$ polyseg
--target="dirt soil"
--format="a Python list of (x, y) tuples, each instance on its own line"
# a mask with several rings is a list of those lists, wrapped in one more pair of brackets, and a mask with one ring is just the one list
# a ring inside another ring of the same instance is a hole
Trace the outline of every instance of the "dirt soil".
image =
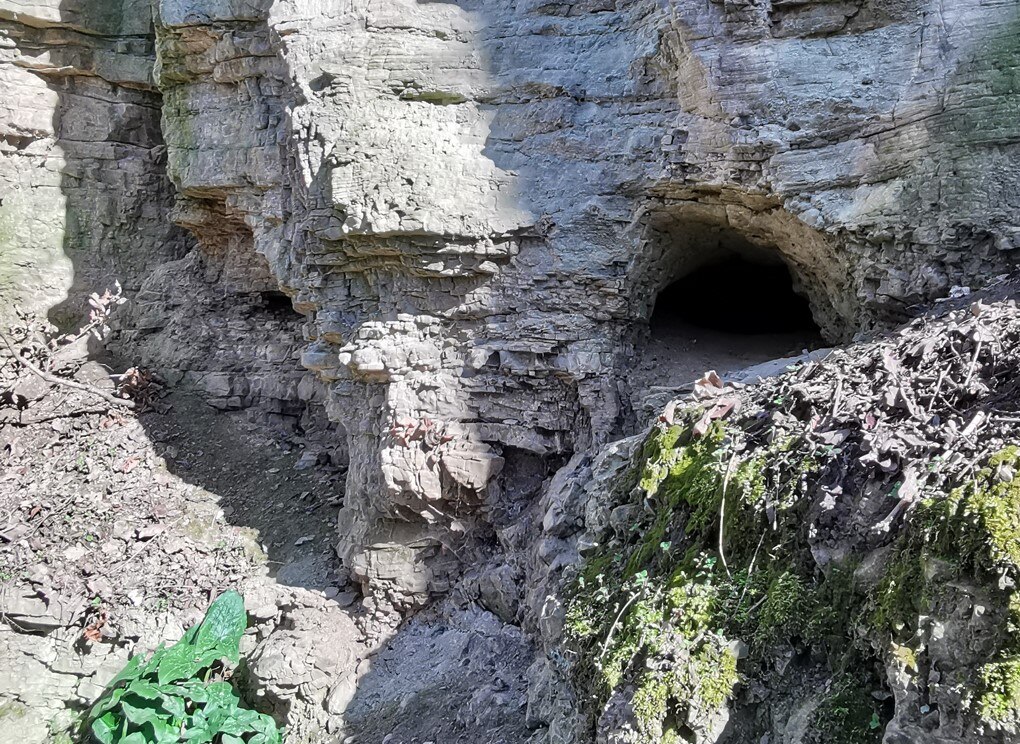
[(771, 334), (737, 334), (700, 327), (676, 318), (669, 317), (654, 321), (647, 338), (638, 346), (627, 377), (632, 406), (642, 423), (653, 413), (657, 413), (668, 400), (693, 389), (693, 383), (709, 370), (714, 370), (725, 378), (731, 373), (774, 360), (799, 357), (806, 352), (822, 348), (826, 345), (820, 334), (807, 331)]
[(411, 744), (428, 741), (493, 742), (524, 739), (530, 734), (519, 712), (533, 650), (521, 630), (507, 628), (467, 599), (449, 599), (410, 620), (363, 606), (334, 554), (335, 528), (346, 473), (316, 441), (305, 441), (301, 430), (275, 431), (259, 411), (221, 411), (183, 389), (172, 392), (147, 376), (127, 387), (116, 361), (100, 364), (78, 341), (56, 342), (41, 328), (24, 327), (0, 336), (0, 742), (71, 744), (87, 710), (131, 657), (179, 639), (223, 590), (236, 589), (244, 596), (249, 622), (235, 679), (248, 704), (286, 725), (288, 743)]
[[(229, 587), (243, 591), (253, 620), (249, 650), (271, 633), (289, 612), (315, 612), (315, 628), (343, 628), (345, 646), (357, 657), (361, 635), (351, 619), (356, 594), (347, 584), (332, 547), (345, 473), (308, 449), (299, 434), (272, 431), (240, 412), (221, 412), (183, 391), (152, 401), (155, 409), (141, 413), (110, 405), (96, 395), (44, 381), (8, 356), (0, 356), (0, 389), (8, 391), (0, 403), (0, 741), (29, 743), (61, 740), (130, 655), (175, 639), (201, 616), (211, 599)], [(89, 360), (67, 378), (110, 392), (113, 386), (106, 370)], [(301, 645), (291, 637), (287, 652)]]
[(292, 586), (339, 591), (341, 583), (331, 545), (343, 481), (341, 471), (298, 469), (301, 444), (263, 431), (239, 412), (220, 413), (192, 395), (179, 393), (160, 401), (165, 412), (93, 414), (52, 420), (28, 426), (5, 426), (0, 435), (3, 490), (0, 503), (7, 517), (0, 549), (7, 581), (44, 574), (59, 576), (56, 587), (113, 610), (119, 606), (191, 606), (220, 581), (268, 568), (268, 577)]
[(166, 400), (172, 408), (166, 413), (143, 413), (140, 421), (168, 470), (182, 480), (216, 494), (226, 522), (256, 530), (267, 557), (270, 576), (285, 585), (314, 589), (338, 591), (344, 580), (337, 572), (339, 567), (333, 548), (337, 512), (342, 501), (344, 472), (330, 467), (312, 452), (304, 460), (301, 438), (265, 431), (260, 425), (249, 422), (243, 413), (219, 413), (197, 397), (179, 394)]

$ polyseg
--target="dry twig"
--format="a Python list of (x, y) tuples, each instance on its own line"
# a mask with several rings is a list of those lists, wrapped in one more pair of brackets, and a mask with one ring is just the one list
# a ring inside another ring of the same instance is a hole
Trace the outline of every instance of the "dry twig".
[(118, 398), (106, 392), (91, 386), (62, 378), (45, 372), (20, 355), (6, 335), (0, 332), (0, 337), (16, 360), (20, 364), (32, 373), (49, 383), (77, 390), (100, 397), (116, 406), (132, 409), (136, 406), (133, 401)]

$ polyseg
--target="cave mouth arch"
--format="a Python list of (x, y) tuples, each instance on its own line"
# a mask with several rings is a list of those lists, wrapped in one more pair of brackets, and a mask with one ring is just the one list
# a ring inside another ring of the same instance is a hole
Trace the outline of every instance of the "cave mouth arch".
[[(646, 330), (654, 312), (675, 316), (678, 308), (674, 295), (675, 284), (690, 276), (688, 290), (701, 292), (702, 288), (715, 286), (739, 314), (730, 328), (738, 332), (736, 324), (763, 310), (774, 310), (775, 330), (813, 331), (829, 341), (848, 340), (859, 328), (861, 313), (846, 255), (837, 250), (831, 236), (810, 225), (784, 207), (777, 198), (725, 188), (718, 192), (687, 194), (686, 198), (662, 197), (647, 201), (638, 211), (632, 224), (640, 229), (640, 241), (628, 270), (634, 317)], [(726, 267), (726, 276), (712, 276), (719, 264)], [(746, 275), (755, 280), (742, 287), (739, 282)], [(745, 271), (745, 262), (755, 265), (757, 272)], [(787, 321), (778, 317), (784, 309), (790, 310)], [(754, 291), (771, 287), (765, 296)], [(810, 308), (811, 322), (805, 304)]]
[(631, 268), (634, 321), (633, 345), (626, 372), (631, 406), (640, 419), (655, 412), (656, 397), (684, 389), (711, 369), (726, 378), (762, 364), (792, 359), (827, 346), (827, 340), (842, 337), (849, 326), (838, 276), (842, 266), (825, 237), (777, 205), (745, 205), (686, 201), (662, 204), (644, 211), (639, 220), (643, 228), (639, 252)]
[(656, 297), (650, 323), (652, 335), (679, 324), (708, 331), (737, 336), (759, 336), (763, 335), (798, 336), (811, 340), (820, 333), (807, 298), (796, 292), (790, 271), (779, 258), (769, 260), (761, 256), (747, 257), (736, 252), (726, 253), (682, 276), (660, 291)]

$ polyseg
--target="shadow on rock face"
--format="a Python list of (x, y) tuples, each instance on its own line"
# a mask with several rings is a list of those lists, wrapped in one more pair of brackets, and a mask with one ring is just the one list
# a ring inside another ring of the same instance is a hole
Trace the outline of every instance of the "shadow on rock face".
[[(280, 584), (324, 591), (334, 597), (345, 588), (334, 551), (336, 515), (342, 492), (344, 471), (320, 462), (313, 451), (303, 457), (293, 435), (273, 434), (271, 428), (248, 421), (244, 412), (219, 412), (194, 395), (175, 394), (164, 400), (166, 413), (146, 412), (140, 418), (170, 472), (212, 495), (221, 506), (228, 522), (258, 531), (256, 538), (265, 550), (270, 573)], [(201, 538), (202, 524), (195, 524), (195, 537)]]
[(527, 690), (526, 673), (535, 653), (530, 641), (518, 627), (506, 625), (490, 613), (472, 607), (456, 609), (447, 601), (436, 610), (427, 612), (403, 625), (402, 631), (359, 669), (363, 674), (345, 701), (341, 692), (332, 704), (346, 704), (344, 733), (351, 744), (410, 744), (416, 742), (491, 744), (528, 741), (534, 733), (526, 727), (524, 708)]

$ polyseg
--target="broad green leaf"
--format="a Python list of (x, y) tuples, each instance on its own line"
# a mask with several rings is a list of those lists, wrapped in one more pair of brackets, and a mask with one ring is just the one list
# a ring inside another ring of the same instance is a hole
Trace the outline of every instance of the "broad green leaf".
[(261, 715), (257, 712), (252, 710), (237, 708), (234, 712), (233, 716), (235, 720), (244, 725), (252, 727), (252, 729), (258, 731), (259, 719), (260, 721)]
[(258, 722), (252, 727), (257, 731), (263, 734), (271, 744), (282, 744), (282, 737), (277, 726), (275, 721), (271, 716), (259, 713)]
[(264, 734), (261, 733), (257, 734), (249, 740), (248, 744), (282, 744), (282, 738), (278, 730), (274, 728), (271, 732)]
[(187, 722), (187, 728), (209, 728), (207, 717), (202, 709), (196, 709)]
[(220, 705), (230, 707), (236, 706), (239, 702), (239, 698), (229, 682), (220, 681), (208, 684), (205, 688), (208, 703), (211, 705)]
[(240, 707), (240, 698), (230, 683), (221, 681), (207, 684), (200, 679), (202, 672), (224, 656), (237, 663), (239, 643), (248, 623), (242, 597), (228, 590), (212, 603), (203, 622), (189, 629), (179, 642), (168, 648), (162, 644), (147, 661), (140, 655), (132, 658), (90, 712), (92, 735), (97, 744), (227, 744), (282, 744), (282, 735), (271, 717)]
[(239, 642), (247, 626), (247, 615), (245, 611), (243, 598), (236, 591), (230, 590), (220, 595), (211, 605), (194, 639), (194, 644), (200, 648), (217, 648), (225, 656), (235, 663), (239, 660)]
[(207, 726), (211, 731), (218, 732), (226, 726), (235, 707), (231, 706), (227, 706), (217, 703), (211, 703), (206, 705), (203, 711), (207, 722)]
[(165, 644), (160, 644), (141, 671), (141, 676), (146, 676), (150, 675), (156, 671), (168, 649), (166, 648)]
[(137, 706), (125, 700), (121, 700), (120, 707), (126, 718), (132, 723), (139, 725), (145, 724), (164, 717), (164, 715), (152, 707), (144, 706)]
[(201, 623), (198, 623), (186, 631), (184, 635), (178, 643), (184, 643), (194, 645), (195, 639), (200, 627)]
[(164, 655), (157, 671), (157, 679), (160, 685), (173, 681), (191, 679), (200, 671), (210, 665), (221, 657), (221, 653), (218, 649), (212, 648), (203, 650), (198, 647), (186, 644), (177, 644)]
[(92, 722), (91, 729), (93, 736), (102, 744), (113, 744), (115, 731), (117, 725), (117, 721), (113, 713), (107, 713)]
[(177, 720), (183, 720), (186, 716), (186, 703), (184, 699), (171, 692), (161, 689), (161, 705), (167, 711)]
[(136, 680), (127, 686), (127, 691), (147, 700), (158, 700), (164, 695), (158, 686), (145, 680)]
[(226, 720), (219, 724), (219, 732), (240, 735), (251, 733), (259, 733), (261, 730), (257, 725), (253, 719), (245, 719), (241, 714), (250, 712), (239, 708), (233, 710)]
[(143, 680), (137, 680), (129, 685), (126, 691), (147, 701), (151, 701), (176, 718), (183, 719), (186, 714), (186, 702), (178, 696), (175, 690), (168, 689), (172, 685), (159, 685)]
[(92, 720), (101, 717), (105, 713), (115, 708), (121, 698), (125, 693), (125, 688), (118, 688), (100, 699), (93, 707), (90, 711), (89, 716)]
[(191, 744), (212, 744), (214, 734), (207, 729), (194, 729), (188, 732), (184, 735), (182, 740)]
[(206, 744), (212, 742), (215, 733), (203, 722), (185, 729), (181, 736), (181, 740), (194, 744)]
[(177, 685), (171, 684), (160, 685), (160, 688), (169, 694), (175, 694), (198, 703), (206, 703), (208, 698), (205, 685), (199, 681), (195, 680), (189, 680)]
[(251, 728), (241, 723), (232, 717), (227, 717), (227, 719), (219, 723), (216, 727), (218, 733), (241, 736), (252, 732)]
[(174, 726), (164, 720), (156, 719), (144, 726), (142, 730), (146, 735), (148, 744), (177, 744), (179, 741), (179, 726)]
[(273, 719), (267, 715), (259, 714), (260, 722), (261, 723), (252, 728), (258, 733), (249, 740), (249, 744), (282, 744), (282, 737)]

